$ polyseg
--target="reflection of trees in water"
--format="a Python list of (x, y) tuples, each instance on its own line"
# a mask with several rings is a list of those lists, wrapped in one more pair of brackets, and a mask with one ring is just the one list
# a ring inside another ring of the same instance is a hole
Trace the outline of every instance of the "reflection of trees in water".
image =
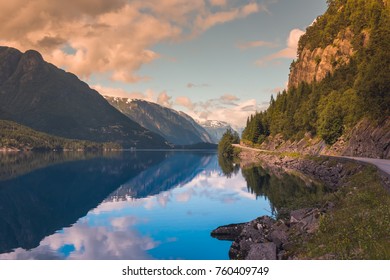
[(315, 202), (322, 195), (324, 190), (323, 187), (318, 185), (305, 183), (301, 178), (285, 173), (277, 176), (268, 172), (260, 166), (256, 166), (248, 168), (242, 170), (243, 177), (246, 179), (249, 191), (261, 197), (266, 197), (269, 199), (273, 213), (275, 213), (282, 209), (296, 209)]
[[(122, 184), (133, 178), (146, 169), (163, 161), (166, 157), (166, 153), (144, 152), (138, 153), (121, 153), (109, 154), (103, 158), (98, 155), (90, 155), (91, 159), (80, 160), (78, 155), (74, 158), (53, 158), (53, 161), (46, 161), (47, 167), (39, 168), (27, 160), (37, 161), (34, 157), (30, 158), (24, 158), (27, 162), (23, 164), (15, 164), (15, 166), (23, 166), (22, 176), (15, 176), (10, 179), (0, 181), (0, 253), (6, 252), (19, 247), (30, 249), (36, 247), (44, 237), (52, 234), (57, 230), (70, 226), (102, 202), (105, 198)], [(34, 153), (38, 158), (49, 157), (56, 157), (55, 154), (42, 155)], [(32, 170), (28, 170), (27, 166), (33, 166)]]
[(1, 165), (10, 164), (9, 171), (4, 172), (4, 179), (0, 179), (0, 254), (19, 247), (30, 249), (36, 247), (44, 237), (52, 234), (56, 231), (73, 224), (108, 197), (112, 200), (128, 195), (136, 197), (146, 197), (184, 184), (206, 169), (213, 161), (215, 154), (197, 152), (191, 153), (142, 151), (144, 152), (133, 152), (98, 154), (70, 153), (21, 153), (0, 157)]
[(54, 164), (58, 164), (71, 161), (83, 160), (95, 158), (101, 156), (107, 157), (108, 156), (116, 156), (121, 154), (119, 153), (96, 153), (74, 152), (10, 152), (6, 153), (0, 153), (0, 181), (4, 180), (8, 180), (35, 170), (49, 166)]
[(231, 174), (237, 174), (239, 170), (240, 169), (239, 164), (235, 164), (232, 159), (219, 155), (218, 158), (218, 162), (224, 175), (228, 178), (229, 178), (233, 175)]

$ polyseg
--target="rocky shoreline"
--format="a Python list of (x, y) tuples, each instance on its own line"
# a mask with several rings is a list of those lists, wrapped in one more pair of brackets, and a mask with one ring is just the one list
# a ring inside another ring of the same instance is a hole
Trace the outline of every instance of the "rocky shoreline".
[[(298, 257), (294, 255), (294, 248), (312, 236), (318, 230), (321, 217), (330, 212), (335, 206), (333, 202), (328, 201), (319, 207), (297, 209), (292, 211), (278, 220), (268, 216), (263, 216), (246, 223), (234, 224), (219, 227), (211, 232), (211, 236), (220, 240), (228, 240), (233, 241), (229, 251), (229, 259), (261, 260), (278, 260), (297, 259)], [(246, 150), (242, 150), (240, 154), (241, 163), (241, 168), (247, 168), (252, 165), (260, 163), (274, 173), (283, 172), (288, 172), (305, 177), (309, 180), (313, 180), (323, 183), (326, 188), (331, 191), (335, 191), (342, 186), (347, 183), (347, 178), (357, 173), (362, 170), (363, 166), (356, 162), (337, 158), (325, 157), (312, 157), (288, 156), (280, 154), (266, 153), (260, 153)], [(388, 185), (389, 181), (383, 180), (383, 184)]]
[(306, 238), (317, 230), (319, 226), (319, 218), (331, 208), (328, 206), (322, 209), (314, 208), (308, 208), (296, 210), (291, 212), (289, 220), (280, 219), (276, 220), (267, 216), (260, 217), (247, 223), (235, 224), (219, 227), (211, 232), (211, 236), (220, 240), (226, 240), (233, 241), (229, 251), (229, 258), (239, 260), (281, 260), (294, 259), (294, 255), (289, 251), (294, 247), (294, 243), (293, 239), (298, 236)]

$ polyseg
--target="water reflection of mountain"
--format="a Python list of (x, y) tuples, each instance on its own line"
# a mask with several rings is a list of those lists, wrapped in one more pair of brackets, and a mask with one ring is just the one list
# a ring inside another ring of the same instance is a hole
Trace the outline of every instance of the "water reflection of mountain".
[(307, 201), (316, 201), (316, 198), (322, 194), (324, 190), (323, 186), (306, 182), (299, 177), (286, 173), (282, 173), (274, 174), (260, 166), (255, 166), (243, 169), (242, 174), (247, 182), (248, 190), (258, 196), (266, 197), (270, 200), (271, 208), (274, 212), (279, 209), (285, 208), (288, 209), (299, 208), (303, 202), (307, 203)]
[(95, 157), (98, 155), (91, 153), (78, 152), (54, 153), (47, 153), (25, 152), (13, 152), (11, 153), (0, 153), (0, 181), (8, 180), (22, 175), (41, 168), (48, 167), (46, 166), (72, 161), (90, 159)]
[(176, 187), (184, 185), (189, 182), (201, 172), (211, 168), (217, 169), (215, 153), (194, 152), (192, 153), (174, 152), (169, 154), (164, 161), (140, 173), (139, 175), (125, 183), (112, 193), (106, 200), (107, 201), (125, 200), (129, 199), (140, 198), (156, 195), (161, 192), (169, 190)]
[[(44, 237), (52, 234), (56, 231), (75, 223), (79, 218), (85, 216), (89, 210), (94, 208), (119, 186), (148, 168), (163, 161), (166, 153), (146, 152), (140, 153), (130, 153), (116, 154), (110, 157), (100, 157), (79, 161), (68, 162), (52, 165), (45, 168), (36, 169), (31, 172), (24, 170), (24, 175), (11, 179), (0, 181), (0, 253), (9, 251), (18, 247), (29, 249), (37, 246)], [(24, 169), (29, 164), (22, 164)]]

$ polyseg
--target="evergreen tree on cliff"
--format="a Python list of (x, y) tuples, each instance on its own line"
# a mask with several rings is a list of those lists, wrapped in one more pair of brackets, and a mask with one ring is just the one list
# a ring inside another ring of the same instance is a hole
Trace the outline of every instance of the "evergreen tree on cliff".
[(323, 139), (325, 143), (331, 145), (337, 141), (341, 135), (350, 130), (364, 118), (376, 126), (390, 119), (390, 4), (388, 0), (327, 0), (328, 8), (325, 14), (318, 17), (314, 24), (307, 28), (306, 33), (300, 38), (298, 50), (298, 59), (292, 63), (288, 90), (278, 93), (275, 100), (272, 96), (269, 108), (263, 112), (257, 113), (249, 118), (242, 136), (244, 142), (255, 143), (261, 143), (270, 135), (274, 136), (281, 133), (284, 139), (297, 140), (303, 138), (306, 133)]

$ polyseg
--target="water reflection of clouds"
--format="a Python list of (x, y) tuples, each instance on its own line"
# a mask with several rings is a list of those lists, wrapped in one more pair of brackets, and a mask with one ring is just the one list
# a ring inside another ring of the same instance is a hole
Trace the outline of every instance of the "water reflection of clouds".
[(243, 198), (246, 199), (254, 200), (255, 196), (247, 191), (246, 182), (242, 176), (233, 176), (228, 180), (218, 172), (210, 172), (204, 171), (196, 176), (193, 180), (189, 182), (184, 186), (180, 188), (176, 188), (166, 192), (161, 193), (156, 196), (143, 199), (145, 208), (150, 209), (153, 207), (159, 206), (165, 208), (170, 201), (184, 202), (188, 202), (195, 196), (201, 197), (223, 203), (231, 204), (240, 200)]
[(213, 200), (217, 200), (223, 203), (232, 203), (233, 201), (237, 201), (243, 198), (246, 199), (254, 200), (255, 196), (249, 193), (247, 189), (247, 185), (245, 179), (241, 176), (233, 176), (228, 180), (218, 172), (203, 172), (186, 185), (187, 188), (191, 188), (193, 190), (193, 194), (195, 194), (209, 198)]
[(246, 181), (241, 175), (233, 175), (228, 181), (221, 173), (214, 170), (209, 171), (205, 170), (199, 174), (189, 182), (183, 186), (174, 188), (168, 191), (162, 192), (154, 196), (138, 199), (130, 199), (127, 201), (106, 201), (93, 210), (94, 215), (104, 212), (117, 211), (127, 208), (137, 208), (141, 207), (148, 210), (152, 210), (156, 208), (166, 208), (168, 204), (174, 202), (185, 203), (190, 201), (195, 196), (208, 199), (226, 204), (232, 204), (242, 199), (256, 200), (254, 195), (248, 192)]
[[(252, 201), (256, 199), (254, 195), (248, 192), (246, 180), (240, 174), (234, 175), (227, 180), (220, 172), (214, 169), (206, 169), (185, 184), (149, 197), (137, 199), (130, 198), (126, 201), (106, 201), (102, 203), (74, 225), (42, 240), (40, 246), (29, 251), (18, 249), (11, 253), (0, 255), (0, 259), (87, 259), (148, 259), (153, 258), (148, 254), (148, 250), (154, 249), (163, 243), (177, 242), (177, 238), (172, 236), (154, 240), (148, 233), (141, 234), (136, 228), (140, 227), (147, 228), (152, 226), (154, 218), (147, 213), (168, 208), (183, 211), (184, 216), (195, 218), (208, 216), (214, 214), (209, 205), (219, 206), (215, 202), (230, 206), (230, 205), (248, 200)], [(180, 205), (185, 208), (176, 208)]]
[(116, 217), (111, 219), (111, 224), (114, 229), (120, 230), (124, 230), (129, 228), (137, 224), (138, 219), (136, 217), (132, 216), (127, 216), (123, 217)]
[(138, 222), (135, 217), (121, 217), (111, 220), (111, 224), (113, 228), (101, 226), (96, 227), (92, 227), (85, 222), (79, 222), (70, 228), (64, 229), (62, 233), (57, 233), (42, 240), (39, 247), (33, 249), (28, 251), (20, 248), (10, 253), (0, 255), (0, 259), (63, 259), (68, 257), (62, 253), (62, 248), (70, 245), (73, 249), (69, 254), (68, 259), (103, 259), (107, 260), (112, 259), (151, 259), (146, 251), (154, 248), (160, 244), (148, 236), (142, 236), (136, 231), (130, 227)]
[(176, 201), (184, 203), (190, 201), (191, 197), (197, 193), (194, 191), (195, 190), (191, 188), (184, 191), (180, 192), (176, 194)]

